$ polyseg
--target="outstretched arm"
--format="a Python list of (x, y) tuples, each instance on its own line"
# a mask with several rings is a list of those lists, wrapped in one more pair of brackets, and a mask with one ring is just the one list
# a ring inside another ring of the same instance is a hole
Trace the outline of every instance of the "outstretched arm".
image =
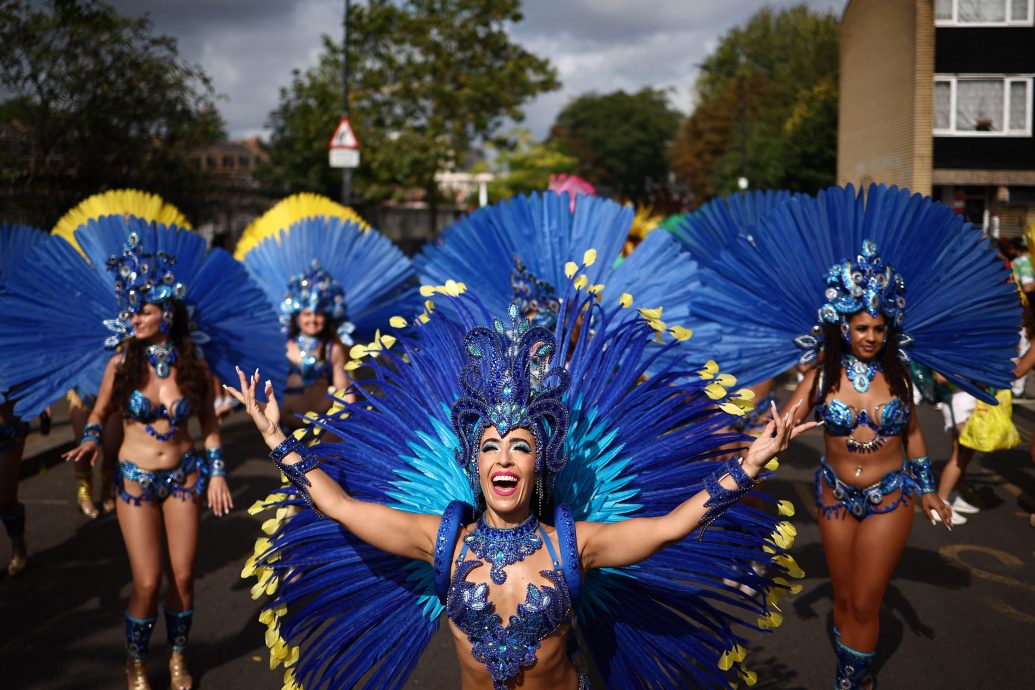
[[(435, 542), (441, 516), (408, 513), (375, 503), (362, 501), (351, 497), (328, 475), (317, 467), (304, 474), (311, 486), (306, 487), (315, 507), (327, 517), (337, 521), (360, 539), (374, 547), (395, 555), (429, 562), (433, 562)], [(255, 423), (268, 447), (273, 450), (288, 439), (279, 427), (280, 413), (271, 382), (265, 381), (266, 404), (259, 403), (254, 396), (259, 377), (258, 370), (249, 378), (238, 368), (241, 390), (226, 386), (227, 391), (241, 402)], [(289, 467), (302, 461), (302, 457), (296, 452), (289, 452), (280, 462)]]
[[(697, 528), (708, 511), (709, 491), (702, 490), (664, 516), (648, 518), (636, 518), (614, 523), (580, 523), (577, 534), (582, 561), (585, 569), (626, 566), (644, 560), (662, 549), (687, 537)], [(761, 435), (750, 447), (741, 462), (741, 469), (753, 480), (776, 454), (786, 449), (791, 439), (816, 426), (816, 422), (794, 425), (793, 418), (797, 408), (781, 416), (773, 404), (772, 417)], [(733, 491), (739, 488), (732, 475), (727, 474), (718, 482), (722, 488)], [(717, 469), (722, 465), (715, 463)]]
[(76, 462), (83, 460), (89, 460), (91, 467), (96, 461), (100, 444), (100, 432), (97, 427), (103, 428), (110, 403), (116, 370), (121, 360), (121, 355), (114, 355), (109, 359), (95, 403), (83, 428), (88, 431), (93, 428), (92, 434), (85, 433), (76, 447), (62, 454), (62, 458), (67, 461)]

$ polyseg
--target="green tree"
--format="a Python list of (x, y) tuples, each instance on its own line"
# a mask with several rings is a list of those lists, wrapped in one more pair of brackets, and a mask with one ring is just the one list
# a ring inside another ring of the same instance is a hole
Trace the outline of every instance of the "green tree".
[(684, 116), (670, 106), (666, 91), (648, 87), (631, 94), (621, 91), (600, 95), (593, 93), (583, 95), (568, 104), (559, 114), (551, 130), (549, 142), (578, 160), (576, 172), (606, 193), (638, 201), (646, 198), (652, 185), (664, 184), (667, 179), (669, 164), (667, 149)]
[(472, 167), (473, 172), (489, 171), (495, 175), (494, 181), (490, 183), (488, 189), (491, 203), (517, 194), (528, 193), (547, 189), (551, 175), (575, 172), (577, 162), (575, 158), (564, 153), (547, 143), (532, 142), (531, 133), (523, 129), (517, 129), (506, 138), (513, 142), (497, 148), (495, 157), (488, 162), (479, 163)]
[[(435, 172), (463, 165), (466, 154), (477, 141), (491, 138), (505, 119), (522, 120), (522, 106), (534, 96), (559, 87), (555, 72), (547, 61), (532, 54), (510, 40), (507, 26), (522, 19), (519, 0), (373, 0), (362, 6), (352, 5), (349, 18), (350, 118), (362, 145), (362, 162), (357, 174), (357, 190), (368, 200), (381, 200), (422, 188), (433, 203), (439, 192), (434, 181)], [(302, 73), (296, 71), (291, 85), (281, 91), (280, 103), (270, 116), (270, 163), (260, 173), (268, 183), (284, 191), (311, 190), (337, 197), (341, 174), (327, 166), (326, 142), (341, 113), (342, 48), (325, 36), (319, 65)]]
[(132, 186), (159, 193), (188, 211), (203, 182), (185, 154), (191, 147), (207, 144), (223, 137), (223, 122), (217, 110), (210, 81), (200, 67), (181, 61), (174, 38), (153, 34), (149, 19), (122, 17), (100, 0), (54, 0), (41, 8), (27, 0), (11, 0), (0, 4), (0, 91), (9, 97), (0, 109), (0, 125), (6, 145), (0, 155), (0, 178), (23, 220), (48, 227), (65, 209), (87, 195), (113, 187)]
[(738, 177), (745, 176), (752, 187), (783, 187), (808, 193), (834, 182), (836, 170), (837, 74), (839, 56), (838, 23), (831, 13), (818, 13), (803, 4), (780, 11), (765, 8), (724, 36), (715, 51), (703, 62), (696, 86), (696, 106), (694, 112), (683, 122), (670, 150), (673, 171), (691, 187), (700, 202), (713, 195), (736, 190)]

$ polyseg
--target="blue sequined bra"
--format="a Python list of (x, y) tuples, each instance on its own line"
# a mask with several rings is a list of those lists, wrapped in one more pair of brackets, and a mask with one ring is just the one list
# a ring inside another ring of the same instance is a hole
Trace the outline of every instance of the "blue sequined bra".
[(828, 404), (817, 406), (816, 417), (825, 423), (828, 433), (837, 436), (848, 436), (859, 426), (867, 426), (880, 436), (889, 437), (901, 434), (908, 425), (910, 417), (910, 408), (897, 396), (886, 403), (874, 407), (873, 417), (865, 410), (860, 411), (838, 399), (833, 399)]
[[(134, 390), (130, 395), (126, 405), (126, 413), (129, 418), (145, 425), (145, 431), (160, 441), (167, 441), (175, 436), (177, 425), (186, 422), (189, 418), (191, 413), (190, 404), (188, 398), (182, 398), (176, 401), (168, 408), (162, 403), (155, 404), (139, 390)], [(155, 430), (151, 423), (160, 419), (168, 420), (170, 427), (166, 432), (159, 432)]]
[(333, 342), (328, 342), (324, 359), (318, 359), (310, 349), (302, 347), (302, 343), (298, 343), (300, 352), (300, 359), (298, 363), (290, 362), (289, 374), (296, 373), (300, 375), (303, 388), (313, 385), (322, 379), (331, 380), (332, 364), (331, 358), (333, 346)]
[(539, 572), (555, 586), (539, 586), (529, 583), (524, 604), (518, 604), (516, 615), (510, 616), (508, 625), (504, 628), (501, 617), (488, 599), (488, 583), (469, 583), (466, 578), (472, 570), (485, 564), (480, 560), (465, 561), (469, 546), (465, 543), (458, 557), (447, 595), (446, 608), (448, 617), (468, 638), (472, 645), (472, 656), (485, 665), (492, 677), (494, 690), (507, 690), (507, 681), (536, 663), (536, 654), (542, 640), (554, 633), (562, 624), (570, 622), (573, 612), (571, 597), (560, 561), (553, 545), (540, 525), (539, 532), (554, 564), (554, 569)]

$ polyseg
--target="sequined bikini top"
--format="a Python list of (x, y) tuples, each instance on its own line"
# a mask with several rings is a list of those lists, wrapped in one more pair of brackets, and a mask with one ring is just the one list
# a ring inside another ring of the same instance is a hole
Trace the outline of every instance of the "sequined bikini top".
[(300, 336), (295, 339), (300, 351), (300, 363), (290, 362), (289, 373), (296, 373), (300, 375), (303, 387), (307, 387), (316, 383), (321, 379), (330, 379), (331, 373), (331, 357), (333, 342), (327, 342), (326, 358), (322, 360), (318, 359), (314, 351), (320, 342), (315, 338), (308, 340)]
[(539, 531), (542, 541), (546, 544), (555, 569), (539, 571), (555, 586), (539, 586), (529, 583), (525, 602), (518, 605), (516, 615), (510, 616), (508, 625), (504, 627), (501, 618), (488, 598), (488, 583), (470, 583), (466, 579), (470, 572), (485, 564), (480, 560), (465, 560), (469, 545), (465, 543), (457, 559), (446, 600), (447, 616), (468, 638), (472, 645), (472, 656), (485, 665), (492, 677), (494, 690), (507, 690), (507, 681), (534, 664), (541, 641), (553, 633), (563, 624), (570, 621), (573, 614), (572, 601), (560, 560), (553, 546), (540, 525)]
[(828, 404), (818, 406), (816, 410), (816, 419), (824, 422), (828, 433), (835, 436), (848, 436), (857, 428), (861, 426), (868, 427), (881, 436), (888, 437), (896, 436), (902, 433), (908, 425), (910, 417), (910, 408), (897, 396), (882, 405), (874, 405), (874, 415), (870, 415), (865, 409), (860, 411), (838, 399), (833, 399)]
[[(186, 422), (190, 416), (191, 412), (190, 404), (188, 398), (181, 398), (168, 407), (161, 403), (155, 404), (139, 390), (134, 390), (130, 395), (126, 404), (127, 415), (130, 419), (145, 424), (145, 431), (160, 441), (166, 441), (175, 436), (177, 425)], [(151, 423), (160, 419), (167, 419), (171, 427), (165, 432), (159, 432), (153, 428)]]

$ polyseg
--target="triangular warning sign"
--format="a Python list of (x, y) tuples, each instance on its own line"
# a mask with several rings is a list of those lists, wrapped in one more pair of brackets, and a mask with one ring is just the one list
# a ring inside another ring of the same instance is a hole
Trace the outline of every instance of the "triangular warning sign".
[(343, 115), (328, 143), (328, 149), (350, 149), (357, 150), (360, 148), (360, 144), (350, 124), (348, 117)]

